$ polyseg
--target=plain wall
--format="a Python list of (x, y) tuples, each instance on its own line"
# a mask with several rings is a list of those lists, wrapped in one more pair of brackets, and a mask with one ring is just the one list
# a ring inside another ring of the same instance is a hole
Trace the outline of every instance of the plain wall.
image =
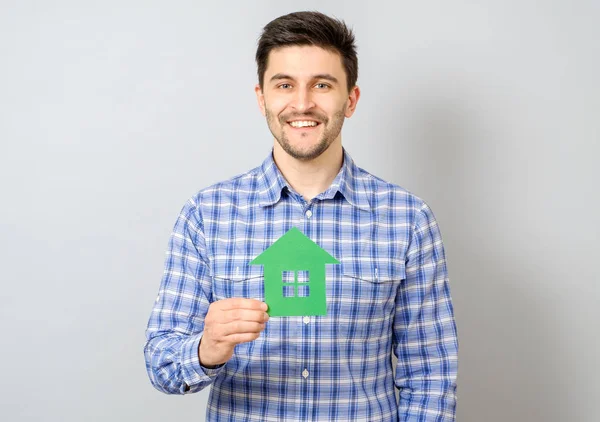
[(254, 54), (260, 30), (269, 20), (291, 11), (316, 9), (343, 19), (355, 30), (359, 55), (361, 96), (356, 113), (344, 126), (343, 143), (359, 166), (420, 196), (431, 206), (440, 224), (446, 250), (459, 336), (458, 421), (597, 422), (600, 368), (598, 248), (600, 204), (597, 188), (600, 127), (600, 3), (596, 1), (379, 2), (319, 1), (206, 2), (198, 1), (0, 1), (0, 172), (2, 187), (0, 214), (1, 299), (0, 418), (7, 421), (123, 421), (204, 420), (208, 390), (189, 396), (167, 396), (153, 389), (147, 377), (143, 360), (144, 331), (160, 282), (169, 234), (183, 203), (199, 189), (257, 166), (270, 151), (273, 140), (254, 98), (255, 71)]

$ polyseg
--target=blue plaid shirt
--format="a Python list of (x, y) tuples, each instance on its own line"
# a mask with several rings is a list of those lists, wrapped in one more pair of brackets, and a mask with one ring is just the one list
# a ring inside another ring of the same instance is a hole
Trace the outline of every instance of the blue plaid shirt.
[[(252, 421), (454, 421), (456, 404), (457, 336), (441, 234), (431, 209), (418, 197), (359, 168), (344, 149), (344, 164), (330, 187), (307, 203), (284, 179), (270, 154), (260, 167), (200, 191), (183, 206), (170, 238), (160, 290), (148, 323), (144, 350), (148, 374), (154, 387), (168, 394), (190, 394), (212, 385), (207, 410), (207, 420)], [(247, 264), (294, 226), (340, 262), (326, 265), (327, 316), (272, 317), (257, 340), (237, 345), (233, 357), (220, 368), (208, 369), (199, 365), (198, 348), (209, 303), (225, 298), (242, 297), (264, 300), (263, 267)], [(399, 358), (395, 374), (392, 367), (392, 352)], [(399, 402), (396, 398), (395, 387), (399, 389)]]

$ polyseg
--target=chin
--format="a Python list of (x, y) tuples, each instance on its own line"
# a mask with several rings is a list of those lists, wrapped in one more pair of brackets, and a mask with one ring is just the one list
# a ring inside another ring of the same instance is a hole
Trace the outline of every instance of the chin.
[(317, 158), (321, 155), (328, 149), (330, 144), (325, 145), (319, 144), (314, 144), (304, 148), (299, 148), (292, 145), (287, 144), (283, 148), (286, 153), (296, 159), (303, 161), (308, 161), (313, 160)]

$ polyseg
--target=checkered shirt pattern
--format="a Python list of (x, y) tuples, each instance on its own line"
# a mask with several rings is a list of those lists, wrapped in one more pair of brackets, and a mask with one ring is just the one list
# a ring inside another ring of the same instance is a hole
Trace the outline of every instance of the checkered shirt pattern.
[[(288, 184), (274, 162), (272, 152), (258, 168), (197, 192), (182, 208), (170, 237), (159, 292), (148, 322), (144, 350), (147, 371), (153, 387), (167, 394), (192, 394), (212, 385), (205, 418), (209, 421), (427, 421), (446, 422), (455, 420), (458, 343), (442, 237), (432, 211), (422, 199), (357, 167), (345, 148), (343, 165), (329, 188), (308, 202)], [(327, 316), (272, 317), (257, 340), (237, 345), (233, 357), (221, 367), (209, 369), (199, 364), (198, 349), (209, 304), (232, 296), (264, 300), (264, 267), (247, 264), (294, 226), (341, 263), (326, 265)], [(392, 353), (397, 357), (397, 368), (393, 370)]]

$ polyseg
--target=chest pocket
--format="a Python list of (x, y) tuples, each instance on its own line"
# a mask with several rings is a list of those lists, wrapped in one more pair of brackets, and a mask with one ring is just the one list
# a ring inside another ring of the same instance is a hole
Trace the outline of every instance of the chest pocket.
[(379, 259), (375, 260), (367, 257), (344, 261), (342, 261), (342, 277), (332, 288), (337, 289), (336, 299), (331, 304), (330, 309), (340, 328), (350, 338), (357, 336), (358, 338), (379, 337), (391, 334), (391, 327), (394, 315), (396, 293), (400, 284), (405, 277), (405, 268), (403, 262)]
[(229, 298), (249, 298), (264, 301), (264, 272), (262, 266), (252, 265), (247, 265), (250, 260), (233, 258), (225, 261), (215, 261), (213, 264), (213, 296), (214, 300), (219, 300)]

